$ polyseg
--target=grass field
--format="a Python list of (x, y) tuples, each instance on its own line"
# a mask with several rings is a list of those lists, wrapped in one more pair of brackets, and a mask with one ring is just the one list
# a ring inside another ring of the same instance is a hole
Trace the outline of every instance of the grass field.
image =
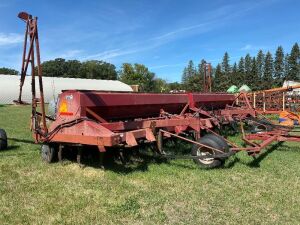
[(159, 163), (154, 160), (146, 160), (138, 164), (124, 167), (111, 165), (106, 171), (93, 167), (87, 167), (82, 169), (75, 163), (70, 162), (50, 164), (46, 164), (41, 161), (39, 151), (41, 146), (33, 144), (29, 127), (30, 107), (2, 106), (0, 110), (0, 127), (6, 129), (9, 137), (9, 149), (0, 153), (0, 224), (300, 224), (300, 146), (296, 144), (286, 143), (271, 146), (268, 152), (263, 152), (261, 156), (255, 159), (243, 153), (231, 157), (222, 169), (207, 170), (199, 169), (192, 161), (182, 160), (174, 160), (163, 163)]

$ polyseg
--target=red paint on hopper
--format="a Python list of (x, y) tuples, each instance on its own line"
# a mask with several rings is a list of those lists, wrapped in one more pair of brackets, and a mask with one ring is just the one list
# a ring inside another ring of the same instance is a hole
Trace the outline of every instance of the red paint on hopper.
[(81, 116), (86, 116), (87, 113), (85, 109), (88, 108), (107, 121), (112, 120), (120, 120), (155, 117), (159, 116), (160, 110), (162, 109), (167, 112), (173, 114), (179, 114), (186, 104), (189, 103), (191, 108), (196, 107), (211, 110), (222, 109), (226, 107), (226, 105), (234, 103), (235, 96), (230, 94), (202, 93), (198, 93), (166, 94), (144, 93), (114, 93), (94, 91), (82, 91), (71, 90), (63, 92), (60, 96), (60, 99), (68, 101), (68, 111), (72, 112), (76, 115)]

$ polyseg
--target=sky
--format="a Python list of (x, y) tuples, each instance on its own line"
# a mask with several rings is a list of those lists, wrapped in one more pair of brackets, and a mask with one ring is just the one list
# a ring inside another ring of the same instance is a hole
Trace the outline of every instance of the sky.
[(103, 60), (115, 64), (118, 70), (123, 63), (138, 63), (145, 64), (157, 77), (165, 79), (169, 82), (181, 81), (182, 72), (188, 61), (193, 60), (197, 64), (202, 58), (215, 65), (222, 60), (225, 50), (229, 53), (231, 64), (249, 52), (253, 57), (259, 49), (274, 52), (279, 45), (283, 46), (285, 51), (289, 52), (293, 44), (300, 41), (300, 0), (269, 0), (251, 1), (213, 0), (209, 1), (195, 0), (87, 0), (0, 0), (0, 67), (9, 67), (20, 71), (25, 25), (17, 16), (20, 11), (24, 11), (38, 17), (41, 54), (42, 61), (50, 60), (59, 57), (83, 61), (88, 60)]

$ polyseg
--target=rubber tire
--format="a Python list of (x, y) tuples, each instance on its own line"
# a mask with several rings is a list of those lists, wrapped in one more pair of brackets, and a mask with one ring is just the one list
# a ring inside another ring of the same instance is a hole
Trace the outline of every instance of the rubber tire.
[(211, 139), (218, 143), (218, 144), (221, 148), (220, 150), (227, 153), (228, 151), (229, 153), (229, 147), (226, 141), (222, 138), (214, 134), (207, 134), (203, 137)]
[[(218, 139), (214, 138), (217, 135), (213, 135), (214, 137), (208, 134), (201, 138), (200, 137), (199, 143), (209, 146), (214, 148), (219, 149), (222, 151), (222, 145), (216, 141)], [(201, 168), (210, 169), (219, 167), (223, 165), (224, 164), (224, 160), (218, 159), (214, 159), (208, 164), (203, 163), (202, 161), (198, 159), (194, 159), (194, 162), (200, 166)], [(191, 152), (192, 156), (197, 156), (197, 154), (199, 147), (198, 145), (194, 145)]]
[(5, 131), (6, 130), (0, 129), (0, 150), (8, 149), (7, 148), (8, 144), (7, 143), (7, 135)]
[(48, 163), (53, 163), (55, 160), (57, 155), (57, 151), (55, 147), (53, 145), (43, 144), (41, 148), (41, 154), (42, 160)]
[[(252, 120), (261, 124), (263, 124), (261, 125), (257, 125), (259, 124), (253, 125), (253, 129), (254, 133), (268, 131), (270, 131), (274, 130), (275, 127), (278, 126), (273, 124), (269, 121), (263, 118), (261, 119), (253, 118)], [(264, 125), (263, 127), (266, 129), (261, 129), (260, 126), (261, 126)]]

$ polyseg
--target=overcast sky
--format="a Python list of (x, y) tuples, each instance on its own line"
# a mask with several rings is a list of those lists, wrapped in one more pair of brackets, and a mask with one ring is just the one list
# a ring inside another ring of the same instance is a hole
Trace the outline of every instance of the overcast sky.
[(32, 0), (0, 0), (0, 67), (11, 67), (20, 71), (23, 36), (25, 26), (23, 22), (17, 18), (18, 11), (26, 11), (39, 18), (39, 26), (42, 61), (62, 57), (68, 59), (89, 60), (93, 59), (109, 61), (119, 67), (124, 62), (145, 64), (159, 77), (172, 81), (180, 81), (183, 68), (191, 58), (197, 63), (203, 58), (214, 64), (222, 60), (223, 52), (228, 51), (232, 63), (248, 52), (254, 56), (259, 49), (274, 51), (278, 45), (282, 45), (286, 51), (290, 51), (291, 46), (300, 40), (300, 1), (294, 0), (228, 1), (213, 0), (209, 1), (171, 0), (97, 0), (87, 0), (83, 1), (61, 0), (36, 1)]

